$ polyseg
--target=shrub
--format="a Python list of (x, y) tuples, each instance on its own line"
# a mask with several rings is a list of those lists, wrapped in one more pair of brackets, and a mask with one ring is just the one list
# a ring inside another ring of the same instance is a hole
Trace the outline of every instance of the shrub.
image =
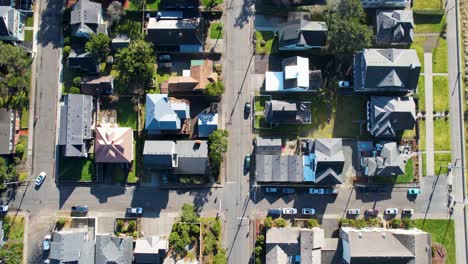
[(76, 87), (71, 87), (69, 92), (73, 94), (79, 94), (80, 92), (80, 88)]
[(138, 238), (139, 234), (137, 231), (136, 231), (134, 231), (132, 235), (134, 239), (135, 237), (135, 239)]
[(182, 211), (181, 222), (188, 223), (197, 223), (199, 222), (199, 218), (197, 212), (196, 213), (196, 208), (192, 205), (188, 204), (184, 204), (182, 208)]
[(216, 221), (211, 227), (211, 231), (218, 240), (220, 238), (221, 230), (221, 225), (220, 221)]
[(310, 219), (308, 219), (306, 223), (306, 227), (311, 228), (320, 226), (319, 225), (319, 224), (317, 220), (312, 218)]
[(256, 240), (257, 245), (263, 245), (263, 244), (265, 241), (265, 236), (263, 235), (259, 235), (257, 238), (257, 242)]
[(64, 41), (63, 45), (66, 47), (69, 47), (70, 43), (71, 45), (71, 40), (70, 36), (65, 36), (67, 37), (64, 37), (63, 43)]
[(72, 82), (74, 86), (79, 87), (81, 86), (81, 81), (82, 81), (81, 77), (78, 76), (78, 77), (73, 78), (73, 81)]
[(64, 58), (68, 58), (69, 55), (71, 51), (71, 46), (65, 46), (63, 49), (62, 53)]
[(415, 221), (407, 217), (405, 217), (401, 219), (403, 226), (405, 229), (410, 229), (416, 227)]
[(363, 228), (367, 226), (367, 224), (365, 220), (363, 219), (358, 219), (354, 221), (354, 226), (357, 228)]
[(23, 144), (19, 143), (18, 145), (17, 143), (15, 150), (16, 154), (20, 156), (24, 153), (25, 149), (25, 146)]
[(214, 257), (213, 260), (213, 264), (227, 264), (227, 260), (226, 251), (225, 249), (220, 249)]
[(118, 220), (116, 224), (116, 231), (121, 233), (123, 231), (124, 223), (122, 220)]
[(203, 251), (204, 255), (208, 255), (214, 251), (216, 247), (217, 243), (216, 239), (212, 233), (207, 233), (204, 237), (203, 241), (204, 243), (204, 249)]
[(213, 82), (206, 85), (206, 94), (211, 97), (216, 98), (220, 97), (224, 92), (224, 84), (220, 81), (215, 81), (217, 82)]
[(256, 246), (254, 250), (255, 251), (255, 255), (259, 256), (259, 254), (260, 256), (263, 250), (262, 246)]
[(60, 231), (61, 227), (62, 229), (65, 223), (65, 219), (63, 218), (59, 218), (56, 223), (56, 226)]
[(402, 221), (399, 219), (393, 219), (390, 223), (391, 228), (400, 228), (402, 224)]
[(134, 221), (130, 221), (127, 227), (127, 232), (132, 233), (135, 231), (136, 231), (136, 222)]
[(271, 228), (273, 224), (274, 221), (273, 221), (272, 217), (268, 216), (264, 221), (264, 224), (266, 228)]
[(15, 163), (16, 165), (20, 163), (21, 162), (21, 158), (16, 156), (13, 158), (14, 165)]
[(197, 224), (193, 224), (192, 226), (191, 224), (191, 230), (190, 230), (192, 235), (199, 235), (200, 231), (200, 229), (198, 225)]
[(274, 220), (275, 226), (280, 228), (288, 226), (287, 225), (287, 221), (285, 219), (281, 218), (278, 218)]

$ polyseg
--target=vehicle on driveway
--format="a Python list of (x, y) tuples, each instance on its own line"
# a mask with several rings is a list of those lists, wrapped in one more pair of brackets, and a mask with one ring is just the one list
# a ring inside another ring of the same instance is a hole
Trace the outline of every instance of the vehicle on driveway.
[(309, 194), (318, 194), (322, 195), (325, 194), (325, 189), (321, 188), (309, 188)]
[(348, 215), (355, 216), (355, 217), (359, 216), (360, 212), (360, 209), (348, 209), (347, 212)]
[(0, 212), (1, 214), (5, 214), (7, 213), (9, 208), (8, 205), (0, 205)]
[(293, 188), (282, 188), (282, 192), (285, 194), (291, 194), (295, 193), (295, 189)]
[(398, 214), (398, 209), (396, 208), (387, 208), (384, 213), (387, 215), (394, 215)]
[(246, 155), (245, 158), (245, 164), (244, 162), (245, 168), (246, 170), (250, 170), (250, 155)]
[(265, 189), (266, 193), (276, 193), (278, 192), (278, 188), (272, 187), (266, 187)]
[(421, 190), (418, 188), (410, 188), (412, 189), (408, 189), (408, 194), (411, 195), (416, 195), (421, 194)]
[(271, 208), (268, 210), (268, 214), (271, 215), (281, 215), (283, 210), (280, 208)]
[(126, 209), (126, 213), (132, 215), (142, 215), (143, 213), (143, 208), (141, 207), (131, 207)]
[(44, 251), (46, 251), (50, 250), (51, 241), (51, 237), (52, 238), (50, 234), (49, 234), (45, 236), (43, 241), (43, 245), (42, 246)]
[(302, 214), (305, 215), (315, 215), (315, 209), (313, 208), (302, 208)]
[(365, 215), (369, 216), (370, 217), (377, 217), (377, 216), (379, 212), (377, 209), (368, 209), (365, 211)]
[(76, 205), (71, 207), (71, 212), (74, 213), (86, 213), (88, 212), (88, 208), (85, 204), (84, 206), (80, 205)]
[(35, 183), (36, 187), (37, 187), (41, 186), (45, 179), (47, 175), (45, 172), (41, 172), (37, 178), (36, 177)]
[(285, 215), (290, 215), (297, 214), (297, 209), (295, 208), (283, 208), (282, 214), (283, 213)]
[(402, 209), (402, 215), (408, 217), (412, 217), (410, 216), (414, 215), (414, 209)]

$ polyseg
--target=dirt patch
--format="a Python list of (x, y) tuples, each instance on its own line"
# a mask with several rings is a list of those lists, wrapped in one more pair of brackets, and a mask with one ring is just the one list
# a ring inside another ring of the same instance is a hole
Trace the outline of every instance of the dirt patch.
[(432, 246), (432, 257), (433, 255), (432, 262), (434, 264), (444, 264), (446, 259), (447, 252), (444, 246), (440, 244), (434, 242)]

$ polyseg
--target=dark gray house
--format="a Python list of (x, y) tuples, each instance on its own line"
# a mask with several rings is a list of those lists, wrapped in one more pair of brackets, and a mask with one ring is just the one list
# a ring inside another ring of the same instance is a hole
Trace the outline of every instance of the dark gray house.
[(256, 169), (256, 181), (263, 183), (300, 183), (304, 182), (304, 161), (302, 156), (296, 155), (261, 155), (257, 154), (255, 159)]
[(323, 139), (316, 139), (314, 143), (314, 152), (316, 165), (315, 176), (315, 183), (322, 185), (332, 185), (341, 184), (343, 180), (342, 177), (343, 168), (344, 168), (345, 159), (342, 146), (342, 138), (325, 138)]
[(79, 94), (69, 94), (65, 96), (64, 103), (60, 109), (60, 126), (59, 145), (63, 147), (64, 155), (67, 157), (86, 157), (88, 152), (88, 146), (89, 142), (92, 138), (93, 108), (92, 96)]
[(257, 137), (255, 143), (255, 152), (256, 154), (269, 155), (281, 154), (282, 150), (282, 142), (280, 138), (265, 138)]
[(385, 10), (383, 11), (377, 11), (376, 24), (377, 33), (375, 39), (378, 45), (405, 44), (409, 44), (413, 42), (414, 36), (414, 29), (413, 10)]
[(122, 264), (132, 264), (133, 260), (133, 237), (127, 237), (121, 238), (108, 234), (97, 234), (96, 237), (96, 244), (95, 253), (96, 251), (95, 259), (95, 263)]
[(295, 101), (289, 101), (271, 100), (266, 102), (265, 103), (265, 111), (264, 113), (266, 122), (273, 125), (278, 124), (307, 124), (311, 122), (311, 102)]
[(81, 84), (81, 93), (86, 94), (112, 94), (112, 93), (114, 89), (114, 76), (110, 75), (106, 76), (99, 76), (101, 77), (91, 76), (83, 77)]
[(412, 97), (398, 97), (376, 96), (372, 96), (368, 104), (367, 117), (367, 129), (369, 133), (375, 137), (382, 138), (394, 138), (401, 134), (405, 130), (410, 130), (414, 128), (416, 121), (415, 103)]
[(97, 75), (99, 72), (99, 66), (97, 60), (90, 52), (86, 52), (82, 53), (72, 50), (67, 59), (67, 67), (71, 69), (75, 69), (86, 73), (92, 75)]
[(167, 50), (182, 52), (202, 52), (204, 43), (203, 32), (203, 18), (190, 19), (174, 18), (169, 19), (163, 18), (150, 18), (147, 27), (147, 41), (153, 43), (156, 49)]
[(15, 111), (11, 110), (4, 109), (0, 109), (0, 155), (5, 155), (14, 153), (15, 149), (15, 125), (16, 115)]
[(321, 48), (326, 46), (327, 40), (327, 34), (328, 30), (325, 22), (312, 21), (308, 21), (304, 19), (294, 19), (280, 26), (278, 31), (279, 47), (279, 51), (302, 51), (311, 49), (316, 48)]
[(91, 34), (102, 33), (107, 34), (107, 26), (104, 20), (103, 16), (102, 7), (101, 3), (93, 2), (89, 0), (80, 0), (73, 5), (70, 18), (71, 31), (73, 36), (90, 38)]
[(89, 237), (89, 233), (85, 231), (62, 231), (60, 232), (54, 232), (52, 236), (52, 241), (50, 247), (50, 257), (51, 263), (75, 263), (80, 264), (91, 263), (95, 263), (95, 250), (94, 239), (91, 237)]
[(405, 93), (413, 92), (416, 90), (421, 68), (421, 64), (415, 50), (411, 49), (365, 49), (361, 51), (354, 54), (354, 88), (355, 92), (372, 93), (384, 92)]
[(144, 145), (143, 156), (143, 162), (146, 168), (151, 169), (166, 171), (172, 174), (182, 174), (203, 175), (207, 173), (208, 159), (208, 145), (206, 140), (184, 140), (174, 141), (166, 140), (150, 141), (146, 140)]
[(369, 176), (396, 176), (401, 175), (405, 173), (405, 163), (406, 161), (402, 154), (399, 150), (396, 142), (385, 142), (376, 144), (374, 157), (365, 157), (361, 158), (361, 166), (363, 169), (364, 175)]

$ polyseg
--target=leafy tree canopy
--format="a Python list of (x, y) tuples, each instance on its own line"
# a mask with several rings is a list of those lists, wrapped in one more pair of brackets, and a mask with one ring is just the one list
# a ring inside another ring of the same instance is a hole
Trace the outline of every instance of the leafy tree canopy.
[(227, 137), (229, 136), (229, 132), (226, 130), (216, 130), (210, 135), (208, 140), (209, 148), (209, 155), (210, 161), (212, 166), (219, 168), (220, 165), (223, 160), (223, 154), (227, 151), (228, 145)]
[(106, 34), (102, 33), (97, 33), (99, 34), (93, 34), (86, 44), (85, 47), (86, 51), (87, 51), (93, 54), (100, 62), (104, 62), (110, 51), (110, 39)]
[(128, 47), (121, 49), (116, 55), (116, 59), (114, 64), (120, 73), (120, 77), (125, 81), (133, 81), (146, 82), (150, 80), (153, 75), (154, 71), (155, 56), (152, 49), (151, 44), (142, 40), (138, 40), (130, 43)]

